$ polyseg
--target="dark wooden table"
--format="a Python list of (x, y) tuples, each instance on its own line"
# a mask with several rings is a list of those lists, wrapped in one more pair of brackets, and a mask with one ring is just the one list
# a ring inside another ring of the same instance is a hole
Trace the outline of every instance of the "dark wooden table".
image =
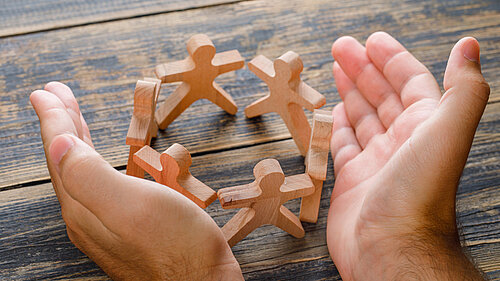
[[(363, 0), (257, 1), (203, 0), (145, 1), (119, 0), (102, 1), (52, 0), (0, 0), (0, 187), (0, 280), (77, 279), (99, 280), (108, 278), (96, 265), (72, 245), (67, 237), (58, 202), (51, 187), (40, 137), (38, 120), (28, 101), (30, 92), (53, 80), (64, 82), (73, 88), (92, 133), (97, 151), (119, 170), (125, 169), (128, 150), (125, 139), (131, 115), (135, 82), (143, 76), (151, 76), (155, 64), (185, 58), (185, 41), (194, 33), (207, 33), (220, 51), (238, 49), (247, 62), (259, 53), (274, 59), (289, 49), (299, 53), (304, 61), (303, 79), (327, 97), (327, 109), (340, 102), (331, 73), (330, 45), (338, 36), (351, 35), (363, 41), (374, 31), (384, 30), (392, 34), (429, 67), (441, 85), (448, 54), (455, 42), (465, 36), (475, 36), (481, 44), (483, 72), (491, 87), (491, 97), (479, 127), (459, 189), (458, 200), (458, 219), (463, 231), (464, 244), (481, 269), (494, 280), (500, 280), (500, 3), (496, 0), (478, 1), (456, 0), (446, 1), (414, 0), (375, 1)], [(267, 92), (265, 84), (249, 71), (244, 69), (220, 77), (217, 81), (233, 96), (240, 109), (236, 116), (229, 116), (207, 101), (197, 101), (152, 143), (160, 152), (176, 141), (185, 145), (193, 154), (193, 175), (215, 188), (251, 182), (253, 165), (263, 158), (278, 158), (286, 175), (304, 172), (303, 162), (284, 124), (275, 113), (249, 120), (244, 117), (243, 108)], [(340, 280), (339, 275), (328, 254), (325, 237), (327, 211), (334, 180), (331, 166), (321, 202), (320, 218), (317, 224), (303, 223), (307, 233), (305, 239), (296, 239), (272, 226), (261, 227), (233, 248), (246, 279)], [(206, 210), (222, 226), (235, 212), (224, 210), (216, 202)], [(299, 204), (296, 200), (286, 205), (297, 214)], [(165, 99), (173, 86), (162, 88), (161, 100)]]

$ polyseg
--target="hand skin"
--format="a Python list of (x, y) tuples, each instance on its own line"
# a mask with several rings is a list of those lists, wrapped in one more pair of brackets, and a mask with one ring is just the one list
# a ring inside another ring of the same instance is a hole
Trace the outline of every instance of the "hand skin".
[(54, 189), (59, 200), (63, 218), (66, 223), (68, 236), (75, 245), (95, 262), (114, 280), (243, 280), (241, 270), (222, 234), (221, 230), (207, 213), (181, 194), (154, 182), (127, 176), (117, 171), (94, 150), (88, 128), (72, 92), (66, 85), (56, 82), (51, 82), (46, 85), (44, 90), (33, 91), (30, 100), (40, 120), (42, 137), (48, 166)]
[(334, 123), (332, 142), (332, 154), (336, 179), (327, 224), (327, 239), (329, 251), (344, 281), (355, 280), (483, 280), (482, 276), (462, 252), (456, 224), (455, 199), (458, 185), (473, 139), (474, 134), (489, 97), (489, 87), (482, 76), (479, 61), (479, 45), (474, 38), (464, 38), (457, 43), (451, 52), (444, 78), (444, 96), (431, 73), (398, 42), (387, 33), (377, 32), (368, 37), (365, 47), (351, 37), (341, 37), (332, 45), (332, 54), (335, 59), (333, 72), (338, 90), (342, 101), (333, 109)]

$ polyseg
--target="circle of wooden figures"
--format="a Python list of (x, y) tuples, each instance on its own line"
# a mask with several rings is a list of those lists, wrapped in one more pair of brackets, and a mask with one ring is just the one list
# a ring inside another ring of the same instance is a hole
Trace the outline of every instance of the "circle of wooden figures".
[[(164, 129), (194, 102), (199, 99), (208, 99), (230, 114), (236, 114), (237, 106), (231, 96), (213, 81), (218, 75), (243, 68), (244, 60), (236, 49), (218, 54), (212, 42), (205, 34), (198, 34), (191, 37), (187, 42), (188, 57), (183, 60), (158, 65), (155, 70), (157, 78), (145, 78), (136, 83), (134, 95), (134, 110), (125, 143), (130, 146), (126, 175), (143, 178), (146, 171), (159, 183), (175, 190), (182, 194), (202, 208), (206, 208), (218, 197), (223, 209), (242, 208), (239, 212), (221, 228), (228, 244), (232, 247), (254, 230), (264, 224), (273, 224), (297, 238), (303, 237), (305, 233), (300, 221), (317, 222), (323, 182), (326, 178), (330, 140), (333, 123), (331, 112), (317, 109), (326, 103), (326, 98), (299, 78), (304, 66), (298, 54), (291, 51), (287, 52), (273, 62), (262, 55), (256, 57), (248, 63), (249, 69), (267, 84), (269, 91), (268, 95), (254, 102), (245, 109), (245, 115), (250, 118), (271, 112), (278, 113), (286, 125), (301, 155), (305, 157), (306, 173), (285, 177), (278, 161), (274, 159), (266, 159), (259, 162), (254, 168), (255, 181), (245, 185), (223, 188), (217, 192), (194, 177), (189, 171), (192, 161), (189, 151), (177, 142), (161, 154), (150, 147), (151, 139), (157, 136), (158, 129)], [(182, 82), (157, 109), (156, 107), (162, 83)], [(299, 218), (283, 205), (286, 201), (302, 197)], [(311, 127), (304, 112), (304, 108), (314, 112)]]

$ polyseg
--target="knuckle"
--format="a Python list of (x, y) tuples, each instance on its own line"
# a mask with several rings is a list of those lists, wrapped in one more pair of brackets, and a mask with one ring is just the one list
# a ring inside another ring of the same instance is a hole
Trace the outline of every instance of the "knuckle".
[(65, 109), (58, 107), (52, 107), (44, 112), (44, 117), (52, 119), (60, 118), (63, 116), (67, 115), (67, 111)]
[(465, 77), (464, 82), (468, 85), (471, 90), (473, 95), (480, 99), (484, 101), (488, 101), (489, 96), (490, 92), (490, 88), (489, 85), (481, 74), (472, 74)]
[(68, 158), (63, 158), (60, 164), (62, 168), (61, 171), (64, 178), (73, 180), (81, 178), (84, 176), (88, 178), (87, 175), (92, 175), (97, 168), (96, 161), (99, 161), (98, 156), (88, 153), (75, 153)]

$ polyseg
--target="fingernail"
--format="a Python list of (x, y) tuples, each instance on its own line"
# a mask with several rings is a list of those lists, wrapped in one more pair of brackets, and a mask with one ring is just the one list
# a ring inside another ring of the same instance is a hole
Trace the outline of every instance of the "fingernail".
[(475, 62), (479, 62), (479, 56), (480, 50), (478, 42), (475, 40), (468, 40), (464, 47), (464, 57), (471, 61)]
[(74, 145), (75, 144), (72, 138), (68, 136), (64, 135), (60, 135), (56, 137), (55, 138), (51, 144), (49, 149), (49, 153), (52, 163), (58, 166), (61, 160), (64, 156)]

